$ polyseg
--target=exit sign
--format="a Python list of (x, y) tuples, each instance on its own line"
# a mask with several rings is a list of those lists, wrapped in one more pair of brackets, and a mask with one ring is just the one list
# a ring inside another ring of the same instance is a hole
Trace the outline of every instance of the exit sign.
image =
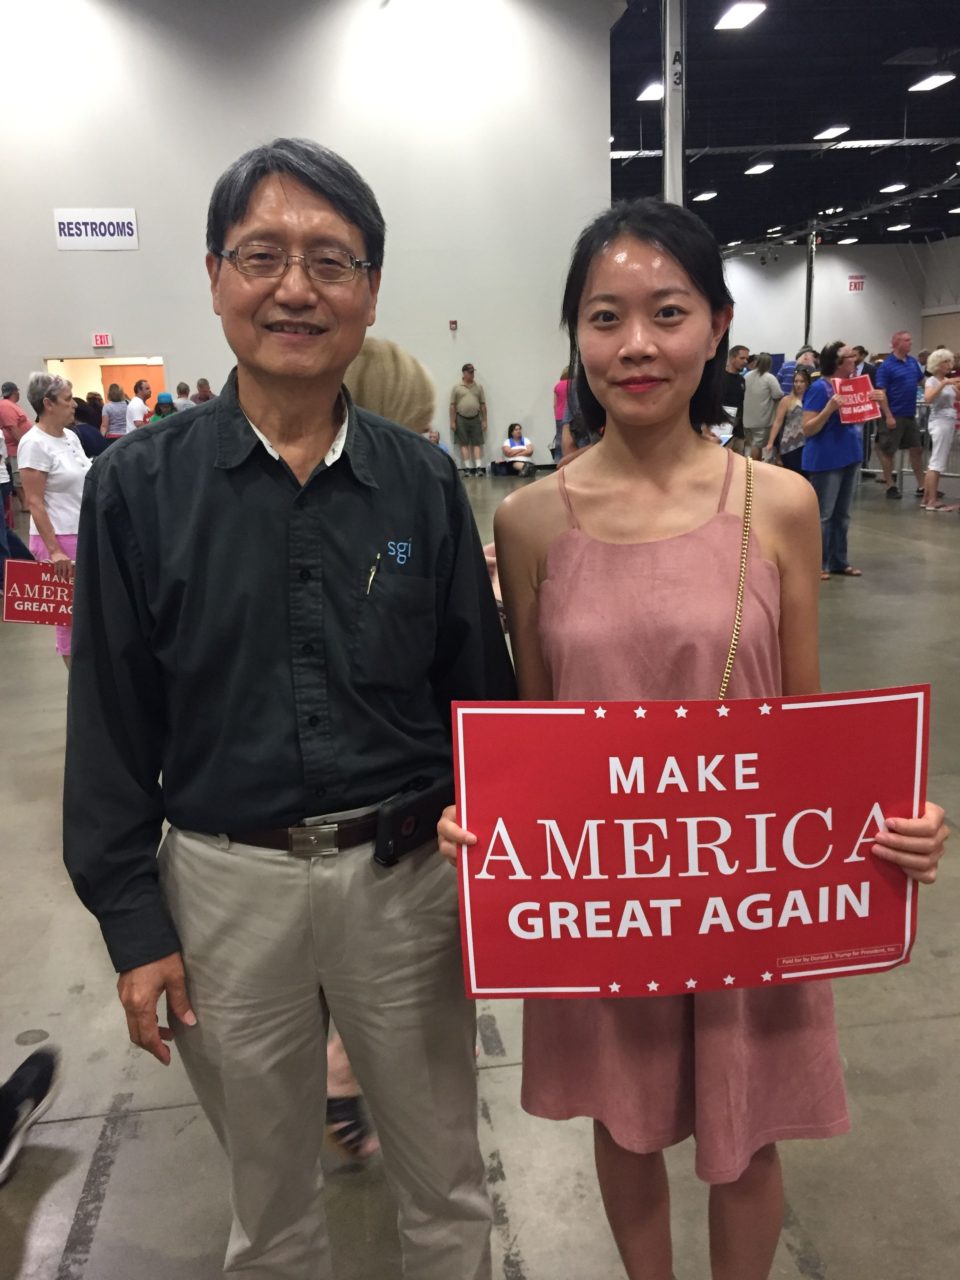
[(848, 275), (848, 291), (860, 293), (864, 291), (865, 279), (865, 275)]
[(92, 344), (95, 349), (113, 348), (113, 337), (109, 332), (94, 332), (92, 336)]

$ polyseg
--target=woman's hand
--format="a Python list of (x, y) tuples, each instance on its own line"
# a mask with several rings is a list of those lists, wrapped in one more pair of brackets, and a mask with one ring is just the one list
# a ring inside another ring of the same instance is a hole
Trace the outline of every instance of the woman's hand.
[(923, 816), (917, 819), (885, 818), (888, 831), (878, 835), (872, 849), (874, 855), (899, 866), (907, 876), (922, 883), (931, 884), (936, 880), (938, 864), (944, 853), (949, 830), (944, 821), (944, 810), (939, 806), (927, 801)]
[(51, 554), (50, 560), (55, 576), (60, 580), (72, 583), (74, 579), (75, 565), (68, 555), (59, 549)]
[(453, 804), (444, 809), (437, 826), (439, 852), (452, 866), (457, 867), (459, 850), (463, 846), (471, 846), (476, 844), (477, 838), (474, 834), (460, 827), (456, 821), (456, 808)]

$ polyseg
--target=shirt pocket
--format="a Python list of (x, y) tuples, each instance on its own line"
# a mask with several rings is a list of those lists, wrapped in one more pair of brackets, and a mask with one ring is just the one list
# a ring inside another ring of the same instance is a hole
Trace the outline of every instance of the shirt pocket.
[(361, 595), (353, 635), (351, 667), (356, 684), (407, 692), (425, 681), (434, 656), (436, 637), (436, 585), (434, 580), (405, 574), (382, 572), (375, 575), (369, 591)]

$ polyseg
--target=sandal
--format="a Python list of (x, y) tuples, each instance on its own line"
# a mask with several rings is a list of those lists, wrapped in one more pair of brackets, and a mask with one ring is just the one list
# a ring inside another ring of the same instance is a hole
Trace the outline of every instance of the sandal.
[(839, 576), (859, 577), (863, 575), (861, 570), (849, 565), (842, 570), (834, 572)]
[(379, 1151), (379, 1142), (366, 1119), (359, 1096), (326, 1099), (326, 1136), (331, 1145), (350, 1160), (364, 1162)]
[(829, 581), (831, 574), (827, 571), (821, 571), (820, 578), (821, 582)]

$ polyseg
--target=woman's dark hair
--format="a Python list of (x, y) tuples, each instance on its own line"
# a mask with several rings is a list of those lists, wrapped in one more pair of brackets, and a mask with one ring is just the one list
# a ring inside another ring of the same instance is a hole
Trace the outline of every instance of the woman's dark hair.
[(820, 354), (820, 372), (825, 379), (835, 376), (839, 361), (839, 352), (846, 344), (839, 340), (829, 344), (823, 348)]
[(119, 384), (113, 383), (108, 388), (107, 396), (109, 401), (114, 402), (119, 402), (123, 400), (123, 394)]
[(522, 424), (515, 422), (509, 425), (508, 430), (508, 438), (512, 437), (512, 433), (515, 428), (519, 428), (521, 432), (521, 437), (523, 433)]
[(358, 228), (363, 238), (366, 258), (377, 268), (383, 266), (385, 223), (374, 193), (357, 171), (338, 154), (310, 140), (294, 138), (278, 138), (270, 143), (250, 150), (230, 165), (217, 181), (209, 204), (207, 222), (207, 250), (217, 256), (223, 251), (227, 229), (244, 218), (254, 189), (263, 179), (274, 174), (287, 175), (325, 198), (344, 219)]
[(94, 407), (89, 404), (86, 400), (75, 396), (74, 400), (76, 408), (75, 413), (76, 420), (88, 425), (99, 426), (99, 418)]
[[(562, 323), (569, 336), (571, 376), (582, 415), (588, 428), (598, 432), (605, 420), (605, 411), (589, 387), (577, 345), (577, 326), (580, 303), (592, 262), (607, 244), (624, 234), (654, 245), (674, 257), (706, 300), (714, 313), (734, 302), (725, 282), (722, 259), (715, 238), (702, 220), (683, 207), (654, 199), (644, 198), (618, 203), (595, 219), (580, 235), (573, 252), (562, 303)], [(726, 422), (722, 394), (729, 339), (725, 331), (714, 356), (706, 364), (690, 405), (690, 417), (693, 428)]]
[(798, 376), (805, 381), (808, 388), (812, 382), (812, 372), (807, 366), (798, 365), (795, 369), (793, 375), (793, 380)]

